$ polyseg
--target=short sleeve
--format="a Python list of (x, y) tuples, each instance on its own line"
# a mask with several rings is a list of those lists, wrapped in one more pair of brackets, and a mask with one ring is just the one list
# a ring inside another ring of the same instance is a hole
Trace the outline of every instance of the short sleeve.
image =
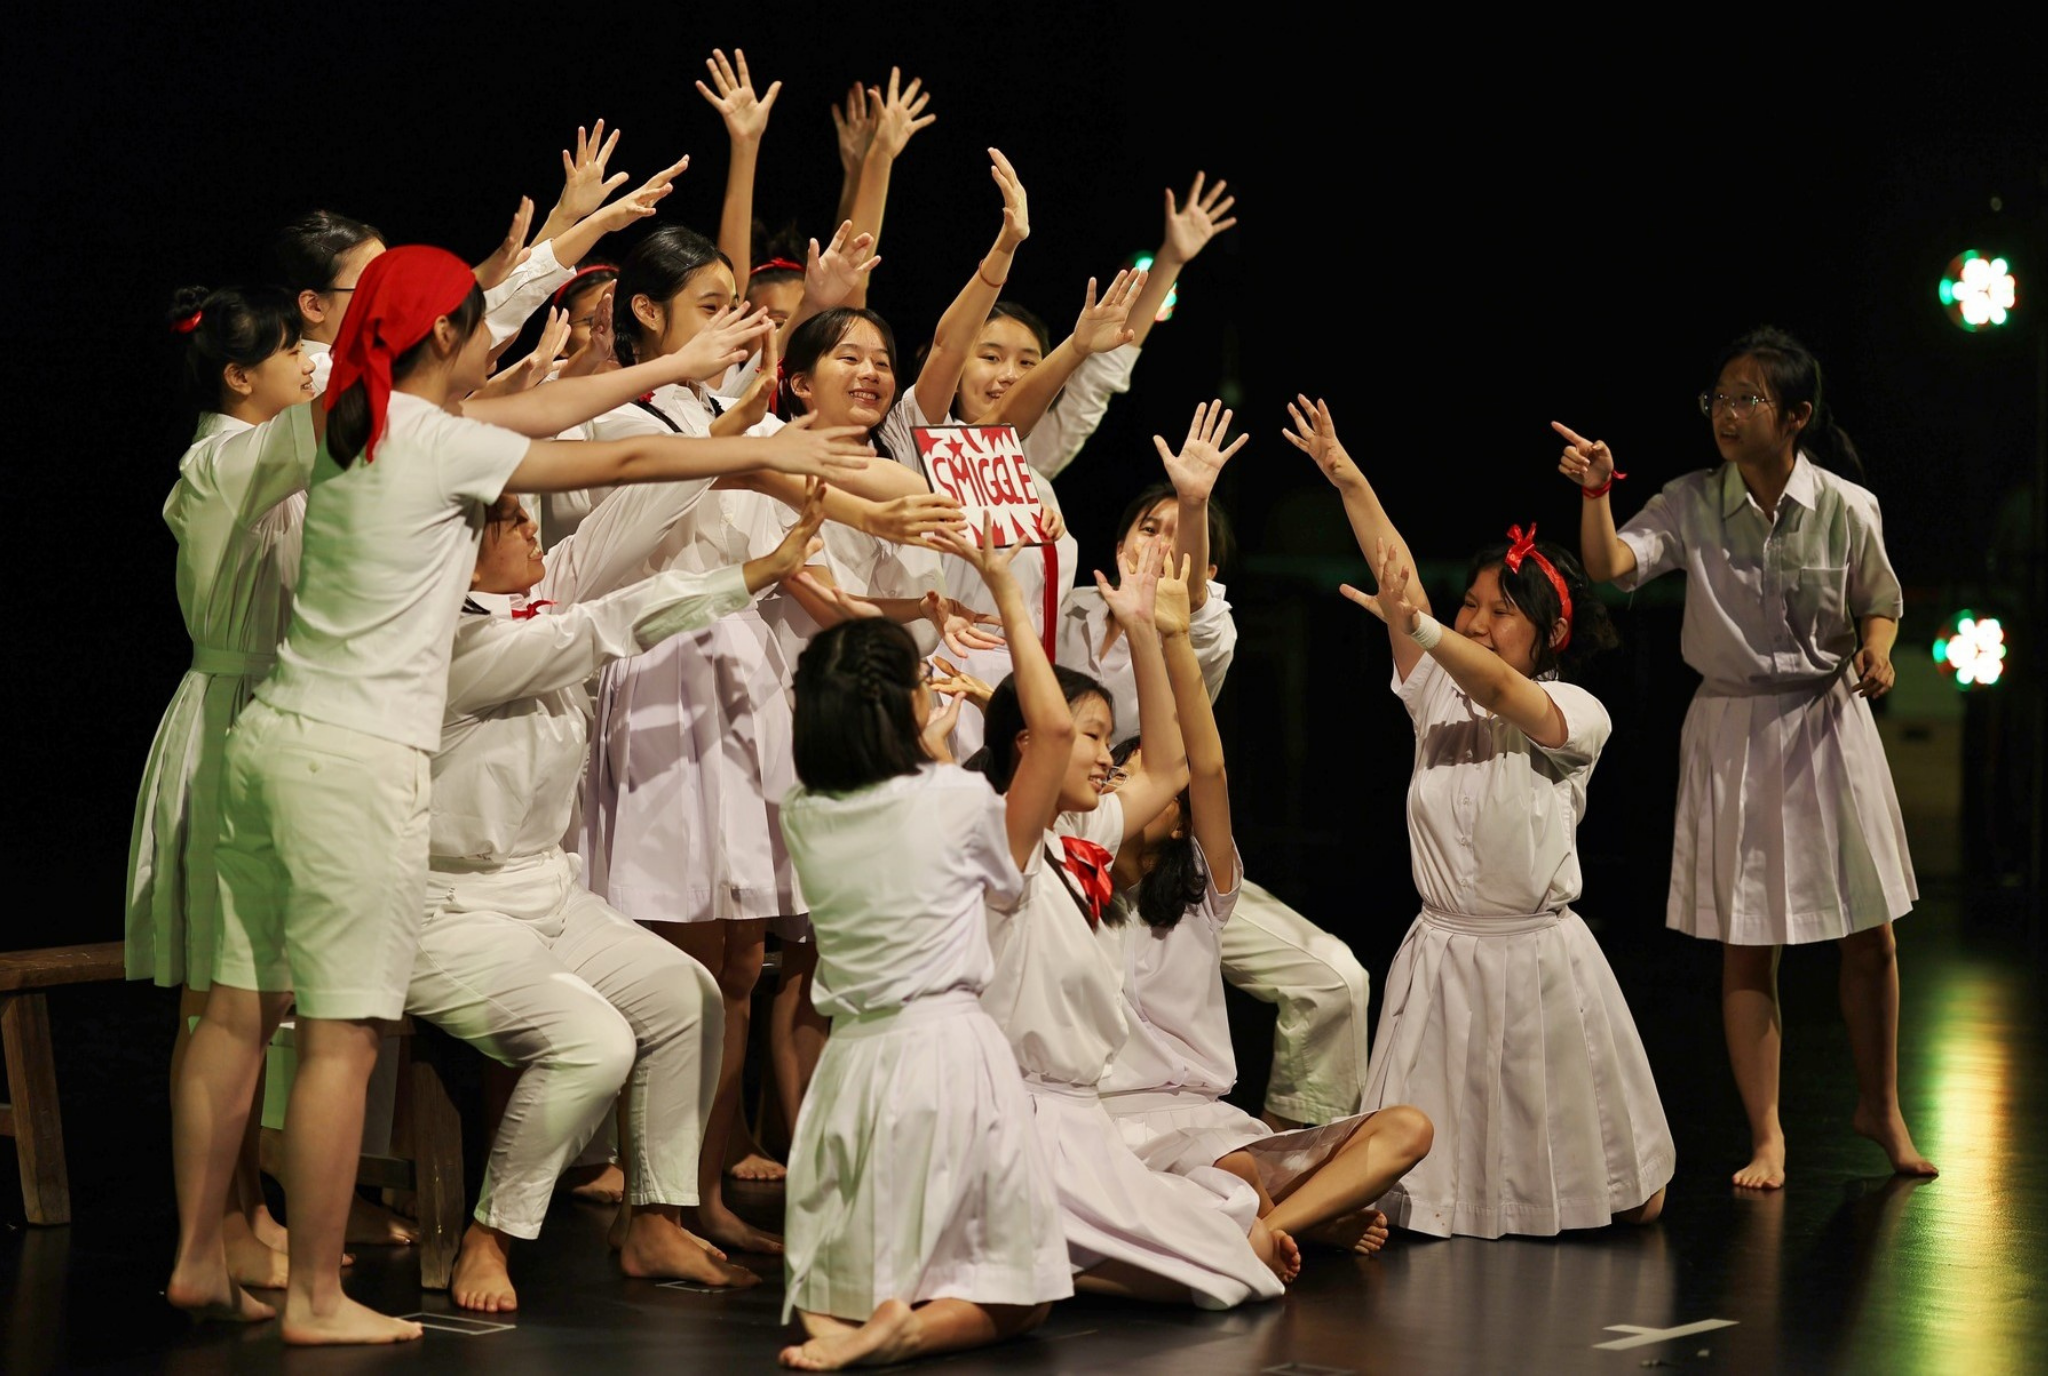
[(954, 766), (942, 766), (965, 779), (961, 792), (975, 805), (962, 811), (969, 812), (965, 850), (983, 885), (987, 901), (1011, 909), (1021, 897), (1025, 881), (1010, 852), (1006, 821), (1005, 799), (986, 784), (986, 779)]
[(1397, 664), (1391, 671), (1391, 689), (1407, 709), (1412, 719), (1419, 728), (1429, 715), (1431, 696), (1451, 683), (1450, 678), (1433, 656), (1426, 653), (1417, 661), (1404, 681), (1400, 676)]
[(1630, 572), (1614, 580), (1623, 590), (1632, 590), (1657, 577), (1681, 568), (1685, 556), (1681, 517), (1691, 479), (1681, 479), (1663, 488), (1618, 531), (1618, 538), (1634, 553), (1636, 564)]
[(1567, 738), (1560, 746), (1546, 747), (1531, 740), (1531, 747), (1574, 772), (1590, 770), (1598, 758), (1611, 732), (1611, 719), (1600, 701), (1584, 688), (1555, 680), (1542, 680), (1537, 684), (1556, 704), (1566, 724)]
[(1212, 581), (1209, 585), (1209, 594), (1203, 606), (1192, 613), (1189, 630), (1189, 643), (1194, 652), (1210, 699), (1213, 703), (1219, 695), (1232, 662), (1237, 641), (1237, 632), (1230, 605), (1225, 599), (1223, 585)]
[(277, 416), (227, 440), (217, 451), (215, 479), (224, 495), (234, 503), (239, 522), (246, 527), (255, 523), (289, 496), (308, 488), (317, 451), (309, 403), (288, 407)]
[(1875, 497), (1863, 492), (1845, 493), (1845, 507), (1850, 528), (1848, 584), (1848, 604), (1851, 615), (1858, 618), (1875, 615), (1898, 619), (1903, 613), (1903, 591), (1883, 544), (1880, 511)]
[(1228, 892), (1219, 892), (1215, 887), (1212, 869), (1199, 840), (1190, 835), (1189, 840), (1204, 878), (1203, 895), (1193, 912), (1213, 930), (1220, 931), (1229, 921), (1242, 888), (1243, 869), (1241, 855), (1234, 843), (1232, 848), (1235, 865), (1236, 881)]
[(444, 491), (456, 498), (486, 504), (496, 500), (530, 448), (531, 440), (513, 431), (473, 419), (445, 414), (436, 419), (436, 431), (431, 438)]
[(1101, 845), (1113, 853), (1124, 843), (1125, 821), (1122, 799), (1113, 793), (1104, 793), (1093, 811), (1062, 813), (1053, 827), (1058, 832)]

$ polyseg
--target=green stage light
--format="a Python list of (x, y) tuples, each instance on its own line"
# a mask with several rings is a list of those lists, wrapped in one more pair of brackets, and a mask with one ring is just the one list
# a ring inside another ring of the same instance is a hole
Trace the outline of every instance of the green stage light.
[(1999, 618), (1979, 616), (1967, 608), (1953, 615), (1933, 644), (1932, 653), (1938, 668), (1961, 691), (1992, 687), (2003, 679), (2007, 650), (2005, 631)]
[[(1178, 303), (1178, 290), (1177, 281), (1169, 291), (1155, 317), (1156, 322), (1164, 322), (1171, 319)], [(1131, 256), (1127, 261), (1126, 267), (1137, 270), (1150, 271), (1155, 261), (1154, 255), (1150, 253), (1139, 253)]]
[(2017, 305), (2017, 283), (2004, 257), (1986, 258), (1973, 249), (1967, 250), (1951, 260), (1939, 284), (1938, 295), (1951, 320), (1967, 332), (2002, 326), (2008, 322)]

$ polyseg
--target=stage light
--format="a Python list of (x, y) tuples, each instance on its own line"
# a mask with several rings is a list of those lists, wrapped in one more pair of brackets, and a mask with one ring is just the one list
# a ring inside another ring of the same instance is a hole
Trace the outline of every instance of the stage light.
[(1978, 615), (1966, 609), (1953, 616), (1933, 643), (1932, 653), (1938, 667), (1960, 692), (1995, 686), (2002, 680), (2007, 652), (2005, 631), (1999, 618)]
[(1938, 295), (1952, 321), (1967, 332), (2006, 325), (2017, 304), (2017, 283), (2004, 257), (1986, 258), (1973, 249), (1964, 251), (1950, 262), (1939, 284)]
[[(1178, 302), (1177, 280), (1169, 291), (1155, 317), (1156, 323), (1171, 320)], [(1150, 271), (1155, 261), (1154, 255), (1150, 253), (1139, 253), (1134, 255), (1127, 261), (1126, 266), (1137, 270)]]

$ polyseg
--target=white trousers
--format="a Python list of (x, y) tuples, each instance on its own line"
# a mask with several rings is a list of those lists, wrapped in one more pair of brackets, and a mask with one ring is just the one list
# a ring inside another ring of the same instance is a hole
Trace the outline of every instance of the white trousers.
[(579, 862), (558, 850), (487, 873), (434, 873), (406, 1008), (505, 1064), (523, 1069), (492, 1148), (475, 1219), (518, 1238), (537, 1237), (557, 1178), (604, 1123), (621, 1088), (630, 1082), (626, 1197), (632, 1204), (696, 1204), (698, 1153), (717, 1082), (723, 1039), (722, 1005), (713, 975), (681, 951), (630, 921), (581, 886)]
[(1347, 943), (1322, 930), (1261, 887), (1245, 879), (1237, 903), (1221, 934), (1221, 961), (1224, 980), (1252, 997), (1279, 1006), (1274, 1051), (1265, 1103), (1267, 1111), (1301, 1123), (1327, 1123), (1359, 1113), (1367, 1074), (1369, 980)]

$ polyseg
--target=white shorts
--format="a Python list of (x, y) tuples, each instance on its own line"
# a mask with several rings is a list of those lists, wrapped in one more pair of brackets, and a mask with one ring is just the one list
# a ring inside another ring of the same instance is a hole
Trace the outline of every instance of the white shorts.
[(231, 987), (294, 993), (300, 1017), (352, 1020), (395, 1019), (403, 1013), (424, 907), (429, 835), (431, 756), (415, 748), (272, 708), (260, 701), (250, 704), (230, 734), (224, 773), (221, 833), (216, 860), (221, 885), (222, 927), (214, 979)]

